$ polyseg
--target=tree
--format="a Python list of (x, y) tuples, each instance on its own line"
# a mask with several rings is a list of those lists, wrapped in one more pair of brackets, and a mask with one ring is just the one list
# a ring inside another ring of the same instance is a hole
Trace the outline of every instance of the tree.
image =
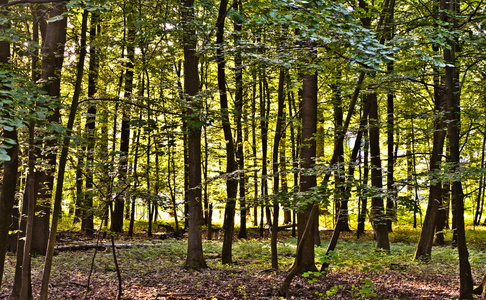
[[(129, 1), (127, 6), (126, 21), (128, 27), (126, 44), (127, 42), (127, 57), (124, 87), (124, 98), (130, 102), (133, 92), (134, 69), (135, 51), (135, 44), (136, 32), (134, 14), (134, 2)], [(127, 181), (128, 171), (128, 160), (130, 140), (130, 119), (129, 106), (122, 106), (122, 117), (120, 139), (120, 149), (119, 180), (126, 186), (130, 185)], [(125, 207), (125, 193), (116, 198), (114, 205), (114, 214), (112, 217), (111, 230), (115, 232), (123, 232), (123, 223)]]
[[(444, 47), (443, 54), (445, 63), (444, 96), (447, 109), (446, 117), (447, 121), (447, 129), (450, 151), (451, 173), (453, 174), (458, 171), (460, 160), (460, 126), (461, 122), (460, 93), (459, 83), (456, 71), (456, 51), (458, 51), (458, 45), (452, 36), (447, 39), (448, 47)], [(452, 200), (455, 206), (454, 212), (456, 221), (457, 245), (459, 255), (460, 299), (472, 299), (473, 283), (471, 268), (468, 259), (468, 253), (465, 234), (464, 213), (464, 196), (461, 179), (456, 177), (452, 182)], [(441, 15), (441, 19), (452, 26), (456, 23), (453, 13), (457, 12), (460, 1), (449, 1), (441, 0), (440, 5), (442, 10)]]
[(228, 264), (232, 263), (232, 245), (234, 226), (234, 221), (238, 183), (235, 173), (236, 169), (235, 149), (229, 117), (229, 112), (226, 87), (225, 61), (223, 45), (224, 39), (224, 25), (226, 16), (228, 12), (228, 0), (221, 0), (217, 22), (217, 41), (216, 39), (217, 50), (218, 84), (220, 100), (222, 124), (226, 148), (226, 171), (227, 197), (225, 209), (224, 224), (224, 233), (222, 255), (222, 264)]
[[(299, 273), (316, 270), (314, 259), (314, 239), (312, 235), (305, 239), (303, 233), (305, 229), (307, 220), (309, 220), (314, 201), (312, 198), (312, 189), (316, 187), (317, 183), (316, 176), (312, 170), (315, 163), (314, 159), (316, 156), (316, 146), (315, 135), (317, 131), (317, 95), (318, 89), (317, 78), (317, 71), (313, 70), (306, 70), (303, 76), (302, 95), (302, 107), (301, 111), (302, 121), (301, 150), (301, 167), (303, 171), (300, 175), (300, 193), (304, 194), (304, 201), (308, 204), (304, 206), (304, 210), (298, 213), (298, 231), (299, 239), (303, 240), (302, 264), (296, 267)], [(307, 54), (311, 56), (310, 60), (314, 59), (316, 49), (314, 44), (308, 44)]]
[(183, 40), (184, 54), (184, 89), (188, 106), (186, 113), (186, 121), (188, 137), (188, 150), (189, 186), (188, 199), (189, 203), (188, 230), (188, 247), (185, 267), (189, 269), (198, 269), (206, 267), (202, 247), (202, 238), (201, 227), (202, 223), (201, 164), (201, 122), (199, 119), (198, 114), (201, 107), (200, 101), (197, 97), (199, 85), (198, 66), (198, 60), (196, 50), (197, 41), (194, 28), (191, 25), (194, 19), (194, 0), (185, 0), (183, 4), (182, 11)]
[[(0, 200), (0, 285), (1, 287), (3, 277), (6, 251), (10, 226), (12, 219), (11, 215), (15, 199), (19, 161), (19, 151), (17, 130), (16, 126), (9, 127), (7, 123), (3, 127), (1, 140), (9, 143), (10, 145), (6, 150), (7, 157), (3, 157), (3, 176)], [(7, 41), (0, 41), (0, 65), (1, 69), (10, 69), (10, 43)], [(9, 27), (8, 23), (2, 23), (6, 25), (0, 25), (0, 31), (5, 32)], [(0, 82), (0, 91), (5, 91), (10, 89)], [(5, 17), (8, 13), (6, 10), (0, 11), (1, 17)], [(1, 0), (0, 5), (8, 3), (8, 1)], [(10, 100), (0, 96), (0, 101)], [(9, 118), (9, 115), (3, 117)]]

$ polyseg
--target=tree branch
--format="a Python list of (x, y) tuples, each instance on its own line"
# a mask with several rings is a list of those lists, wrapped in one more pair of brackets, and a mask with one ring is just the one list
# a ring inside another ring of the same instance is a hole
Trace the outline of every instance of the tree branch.
[(63, 2), (66, 0), (16, 0), (18, 1), (13, 1), (6, 4), (0, 5), (0, 7), (7, 7), (19, 4), (27, 4), (25, 3), (34, 4), (53, 3)]

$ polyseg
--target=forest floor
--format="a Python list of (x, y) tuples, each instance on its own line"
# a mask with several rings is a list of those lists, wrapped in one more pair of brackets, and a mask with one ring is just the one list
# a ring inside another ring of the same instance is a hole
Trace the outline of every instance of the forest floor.
[[(122, 281), (122, 299), (283, 299), (278, 296), (278, 289), (293, 262), (295, 253), (295, 238), (290, 237), (290, 233), (281, 233), (279, 240), (279, 259), (280, 269), (276, 271), (270, 268), (270, 255), (269, 238), (253, 238), (245, 240), (235, 240), (233, 251), (234, 265), (222, 265), (219, 256), (222, 236), (216, 234), (215, 240), (203, 242), (208, 268), (200, 271), (187, 271), (183, 267), (187, 243), (185, 239), (162, 239), (139, 236), (135, 238), (120, 236), (116, 238), (116, 244), (130, 244), (130, 247), (115, 248)], [(449, 246), (434, 247), (432, 260), (428, 264), (412, 262), (415, 244), (400, 242), (407, 232), (393, 234), (391, 252), (387, 253), (375, 250), (370, 234), (363, 239), (358, 240), (350, 233), (345, 233), (339, 243), (335, 254), (330, 257), (332, 267), (326, 275), (294, 278), (290, 287), (288, 299), (454, 299), (458, 297), (459, 285), (457, 266), (457, 250)], [(100, 250), (59, 251), (55, 257), (51, 278), (50, 299), (116, 299), (118, 288), (117, 270), (114, 263), (112, 248)], [(484, 246), (473, 245), (470, 249), (470, 259), (476, 283), (481, 279), (486, 261)], [(91, 244), (97, 241), (73, 232), (60, 232), (58, 245), (70, 245)], [(15, 258), (12, 254), (7, 259), (3, 286), (0, 293), (1, 298), (7, 298), (12, 288)], [(32, 262), (32, 275), (34, 299), (39, 292), (43, 257), (35, 256)], [(321, 232), (322, 247), (316, 247), (316, 261), (322, 261), (330, 232)], [(88, 291), (88, 279), (95, 253), (94, 262)], [(111, 240), (104, 240), (105, 245)]]

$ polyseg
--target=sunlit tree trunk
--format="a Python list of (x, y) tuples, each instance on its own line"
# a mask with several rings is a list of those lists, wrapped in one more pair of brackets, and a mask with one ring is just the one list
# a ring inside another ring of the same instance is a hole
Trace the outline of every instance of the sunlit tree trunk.
[(369, 180), (369, 147), (368, 130), (365, 130), (363, 134), (364, 135), (363, 158), (362, 170), (363, 176), (361, 182), (361, 186), (359, 196), (359, 198), (361, 205), (358, 216), (357, 234), (357, 238), (358, 238), (365, 233), (365, 227), (366, 217), (368, 213), (368, 198), (366, 190), (368, 186)]

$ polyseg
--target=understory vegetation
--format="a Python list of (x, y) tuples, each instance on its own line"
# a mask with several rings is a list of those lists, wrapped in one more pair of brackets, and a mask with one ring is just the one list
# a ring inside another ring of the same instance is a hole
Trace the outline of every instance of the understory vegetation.
[[(116, 248), (116, 253), (122, 278), (123, 292), (122, 299), (284, 299), (277, 294), (278, 287), (294, 260), (297, 239), (292, 237), (290, 231), (281, 232), (278, 244), (279, 270), (272, 270), (269, 233), (260, 239), (257, 228), (250, 228), (250, 238), (235, 240), (233, 249), (234, 265), (221, 264), (220, 253), (222, 242), (221, 228), (215, 228), (215, 240), (203, 240), (203, 250), (209, 268), (199, 271), (183, 269), (187, 248), (187, 239), (161, 239), (165, 229), (156, 231), (153, 238), (147, 238), (145, 231), (145, 221), (135, 223), (135, 237), (117, 236), (117, 244), (132, 246)], [(329, 273), (318, 276), (308, 272), (294, 281), (287, 299), (457, 299), (459, 282), (457, 250), (451, 244), (434, 248), (431, 260), (427, 264), (413, 259), (420, 231), (405, 224), (398, 224), (393, 233), (390, 233), (391, 247), (389, 252), (377, 249), (371, 230), (358, 240), (352, 232), (343, 233), (336, 251), (326, 258), (325, 251), (331, 235), (331, 231), (321, 231), (322, 244), (316, 247), (316, 260), (318, 264), (327, 259), (331, 264)], [(87, 295), (88, 299), (113, 299), (117, 293), (117, 277), (111, 247), (102, 250), (58, 251), (54, 257), (50, 299), (81, 299)], [(486, 263), (486, 231), (482, 228), (468, 228), (470, 260), (475, 278), (480, 278), (484, 271), (483, 267)], [(58, 238), (58, 247), (96, 243), (96, 239), (83, 236), (79, 232), (62, 230)], [(32, 261), (34, 298), (39, 287), (43, 256), (34, 256)], [(7, 256), (5, 282), (13, 282), (14, 256)], [(8, 284), (3, 287), (1, 295), (6, 296), (11, 288)], [(90, 287), (87, 293), (87, 282), (93, 264)], [(445, 240), (451, 241), (452, 233), (447, 232)], [(62, 229), (72, 226), (67, 221), (62, 224)], [(104, 244), (108, 236), (99, 242)]]

